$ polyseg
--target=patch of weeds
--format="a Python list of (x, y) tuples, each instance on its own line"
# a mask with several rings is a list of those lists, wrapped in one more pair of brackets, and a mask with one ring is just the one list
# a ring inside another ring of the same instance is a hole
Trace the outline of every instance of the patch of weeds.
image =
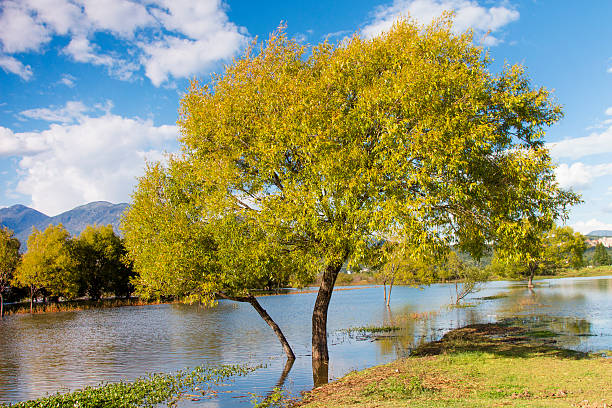
[(493, 387), (485, 391), (480, 392), (479, 396), (483, 398), (496, 399), (506, 398), (511, 397), (515, 398), (518, 395), (527, 395), (529, 392), (516, 385), (512, 384), (502, 384)]
[(356, 327), (340, 330), (342, 332), (350, 334), (361, 333), (388, 333), (401, 330), (401, 328), (397, 326), (362, 326)]
[(499, 294), (495, 295), (483, 297), (477, 298), (475, 299), (479, 300), (495, 300), (505, 298), (509, 297), (508, 296), (507, 294)]
[(551, 331), (549, 330), (540, 330), (536, 331), (531, 331), (524, 334), (526, 335), (533, 338), (547, 338), (559, 336), (559, 334)]
[(375, 397), (381, 399), (407, 399), (416, 397), (430, 393), (434, 390), (426, 387), (422, 384), (422, 381), (419, 377), (413, 376), (406, 378), (396, 377), (388, 378), (379, 383), (370, 383), (363, 391), (363, 395), (367, 397)]
[(253, 404), (253, 408), (283, 408), (292, 404), (295, 400), (291, 399), (287, 392), (276, 386), (267, 396), (263, 397), (252, 394), (251, 403)]
[(478, 304), (470, 303), (454, 303), (456, 304), (452, 304), (447, 308), (452, 309), (460, 309), (476, 307), (477, 305)]

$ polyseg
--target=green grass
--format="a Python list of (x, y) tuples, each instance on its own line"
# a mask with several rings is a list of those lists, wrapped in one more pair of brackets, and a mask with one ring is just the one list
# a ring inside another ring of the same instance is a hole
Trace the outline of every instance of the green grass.
[(587, 354), (553, 347), (546, 340), (553, 332), (529, 332), (520, 328), (493, 324), (469, 326), (449, 332), (439, 341), (426, 344), (415, 349), (410, 357), (348, 375), (337, 381), (316, 389), (306, 395), (298, 405), (307, 408), (338, 407), (364, 408), (369, 407), (391, 408), (410, 407), (424, 408), (441, 407), (457, 408), (480, 407), (595, 407), (599, 408), (612, 405), (612, 359), (591, 356)]

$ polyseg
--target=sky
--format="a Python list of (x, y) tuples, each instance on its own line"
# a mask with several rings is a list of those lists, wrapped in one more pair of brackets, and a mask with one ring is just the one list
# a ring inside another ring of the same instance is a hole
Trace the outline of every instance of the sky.
[(289, 35), (302, 43), (317, 44), (325, 40), (338, 41), (355, 33), (370, 38), (389, 28), (398, 16), (410, 16), (425, 24), (446, 10), (455, 11), (455, 31), (474, 29), (475, 41), (485, 46), (494, 61), (489, 70), (498, 73), (505, 64), (524, 64), (533, 86), (554, 90), (554, 100), (563, 106), (564, 118), (548, 130), (545, 141), (557, 166), (555, 171), (561, 187), (581, 193), (584, 203), (574, 207), (565, 223), (584, 233), (599, 229), (612, 229), (612, 5), (612, 1), (478, 0), (307, 1), (123, 0), (0, 0), (0, 208), (22, 203), (51, 216), (92, 201), (129, 202), (138, 177), (144, 173), (145, 160), (154, 161), (179, 150), (177, 120), (179, 102), (192, 77), (204, 82), (242, 52), (254, 38), (264, 39), (283, 22)]

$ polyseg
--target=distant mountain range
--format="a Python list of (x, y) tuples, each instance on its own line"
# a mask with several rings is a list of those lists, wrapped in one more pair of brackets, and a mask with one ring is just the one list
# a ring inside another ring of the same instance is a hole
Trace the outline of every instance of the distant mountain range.
[(77, 207), (73, 209), (53, 217), (50, 217), (34, 209), (21, 205), (14, 205), (10, 207), (0, 209), (0, 225), (5, 226), (14, 231), (15, 235), (21, 242), (22, 251), (26, 249), (27, 239), (32, 231), (32, 226), (42, 231), (50, 224), (57, 225), (61, 223), (72, 236), (76, 236), (82, 232), (89, 224), (106, 225), (111, 224), (116, 233), (120, 233), (119, 228), (120, 219), (121, 215), (128, 206), (127, 203), (114, 204), (103, 201), (97, 201)]
[(588, 234), (586, 234), (587, 236), (596, 237), (612, 237), (612, 231), (610, 230), (595, 230), (597, 231), (593, 231)]

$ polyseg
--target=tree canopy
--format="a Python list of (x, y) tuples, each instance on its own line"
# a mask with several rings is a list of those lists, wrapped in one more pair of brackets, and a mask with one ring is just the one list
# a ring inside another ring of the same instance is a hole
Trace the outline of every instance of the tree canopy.
[(50, 225), (42, 232), (33, 227), (33, 231), (28, 240), (28, 250), (23, 256), (22, 261), (16, 271), (14, 279), (17, 285), (31, 288), (31, 301), (36, 290), (43, 290), (46, 296), (73, 298), (77, 296), (79, 289), (74, 260), (70, 251), (69, 245), (70, 233), (60, 224), (56, 226)]
[(608, 252), (602, 243), (598, 242), (595, 247), (592, 261), (594, 265), (599, 266), (612, 264), (611, 258)]
[[(202, 273), (236, 274), (282, 273), (289, 259), (296, 274), (303, 277), (314, 271), (322, 273), (321, 285), (313, 311), (312, 359), (321, 368), (328, 360), (326, 337), (327, 310), (337, 274), (345, 261), (357, 262), (372, 243), (397, 231), (420, 253), (454, 246), (477, 257), (489, 242), (519, 233), (522, 219), (557, 219), (575, 199), (575, 195), (561, 190), (555, 180), (551, 159), (543, 141), (545, 128), (561, 118), (561, 108), (552, 101), (548, 89), (532, 87), (523, 66), (507, 66), (498, 74), (491, 73), (489, 55), (472, 41), (471, 33), (453, 34), (451, 16), (444, 16), (425, 27), (406, 19), (398, 21), (389, 31), (369, 40), (356, 35), (335, 45), (326, 42), (311, 48), (290, 39), (280, 28), (265, 43), (252, 45), (245, 54), (205, 85), (195, 80), (181, 101), (179, 124), (182, 152), (169, 160), (167, 167), (151, 165), (134, 193), (135, 203), (125, 221), (126, 238), (138, 272), (142, 273), (169, 256), (182, 271), (170, 285), (188, 285), (200, 282)], [(257, 259), (266, 267), (252, 269), (243, 263), (217, 269), (210, 267), (227, 254), (238, 254), (235, 260)], [(146, 236), (147, 227), (165, 238)], [(199, 285), (203, 291), (214, 291), (211, 286)], [(221, 245), (219, 256), (209, 255)], [(209, 228), (220, 223), (228, 228)]]
[(4, 293), (10, 286), (15, 270), (17, 267), (21, 258), (19, 253), (20, 243), (18, 239), (14, 235), (13, 231), (5, 227), (0, 228), (0, 318), (4, 316)]
[(86, 227), (77, 238), (72, 239), (72, 249), (76, 264), (76, 270), (78, 277), (80, 294), (87, 294), (92, 300), (98, 300), (104, 292), (113, 293), (118, 296), (128, 296), (132, 290), (129, 280), (132, 275), (130, 269), (124, 262), (126, 252), (120, 237), (115, 234), (111, 225), (103, 226), (94, 225)]
[(533, 277), (537, 274), (552, 274), (561, 269), (573, 267), (577, 268), (584, 265), (584, 253), (586, 249), (585, 237), (578, 232), (574, 232), (572, 228), (567, 226), (561, 227), (554, 225), (547, 231), (543, 230), (535, 224), (531, 224), (522, 229), (523, 233), (518, 239), (515, 235), (509, 242), (501, 242), (496, 251), (492, 263), (493, 272), (499, 275), (514, 278), (527, 278), (529, 287), (533, 286)]

